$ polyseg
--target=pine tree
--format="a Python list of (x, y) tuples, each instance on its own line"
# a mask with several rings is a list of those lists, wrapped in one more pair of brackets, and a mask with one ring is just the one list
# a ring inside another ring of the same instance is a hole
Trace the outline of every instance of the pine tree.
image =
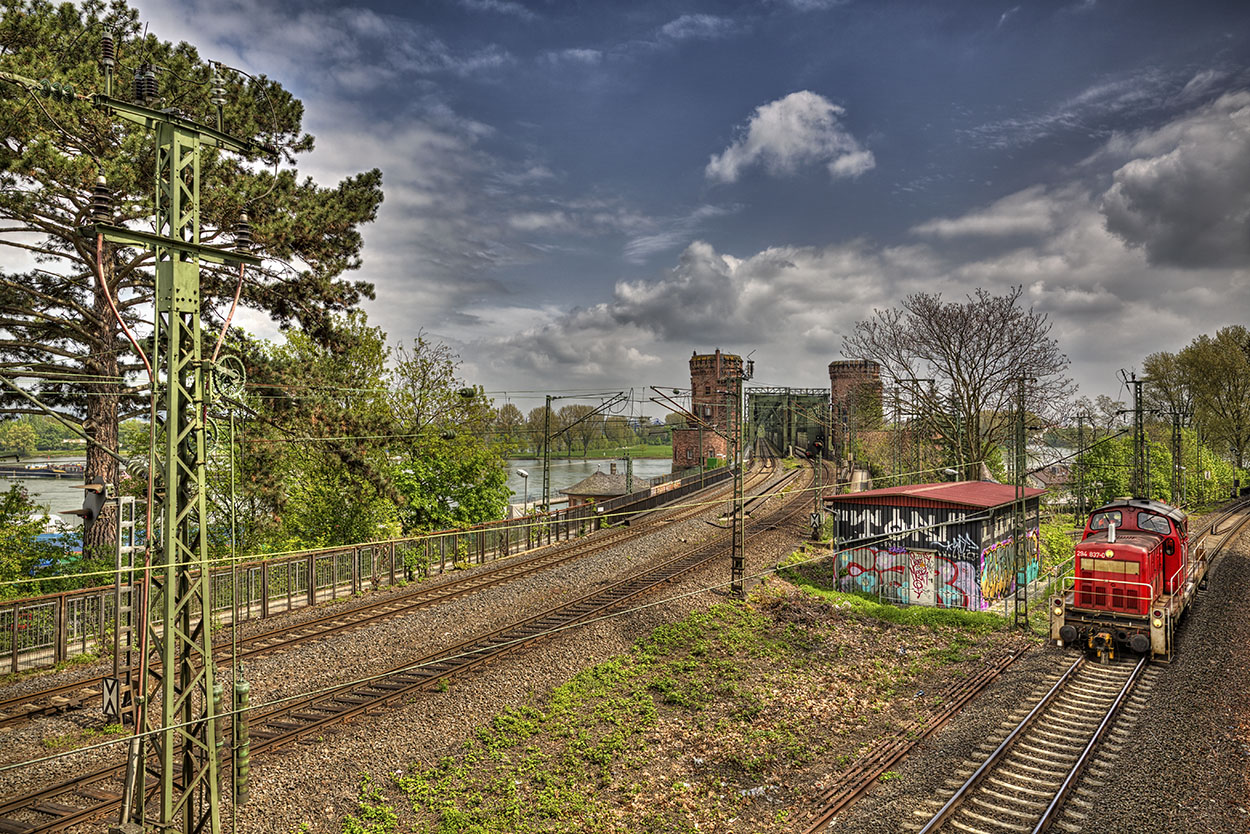
[[(214, 73), (225, 79), (224, 130), (280, 149), (280, 162), (267, 169), (262, 158), (247, 160), (205, 148), (201, 161), (201, 243), (232, 247), (232, 231), (245, 212), (253, 228), (254, 252), (266, 260), (263, 268), (249, 270), (241, 289), (240, 306), (267, 313), (280, 327), (297, 327), (315, 341), (333, 339), (332, 316), (373, 295), (370, 283), (344, 280), (343, 274), (360, 266), (361, 224), (374, 220), (381, 198), (381, 172), (374, 168), (326, 189), (296, 175), (296, 156), (313, 149), (313, 138), (302, 131), (303, 105), (275, 81), (214, 68), (187, 43), (172, 44), (146, 32), (137, 11), (122, 1), (54, 5), (44, 0), (0, 0), (0, 72), (74, 85), (80, 99), (44, 99), (9, 79), (0, 80), (0, 239), (8, 254), (0, 257), (0, 371), (83, 428), (88, 433), (86, 480), (117, 483), (118, 466), (107, 450), (117, 450), (119, 420), (147, 413), (146, 397), (133, 395), (142, 369), (111, 308), (110, 298), (133, 331), (150, 334), (153, 284), (151, 251), (108, 245), (99, 264), (94, 243), (76, 230), (90, 222), (93, 187), (102, 175), (111, 195), (111, 222), (136, 230), (154, 232), (154, 139), (150, 132), (119, 120), (81, 97), (105, 92), (100, 47), (105, 34), (112, 35), (116, 53), (116, 98), (130, 98), (130, 79), (146, 65), (154, 66), (159, 92), (156, 108), (174, 108), (194, 121), (214, 126), (217, 116), (209, 97)], [(236, 272), (205, 267), (202, 272), (203, 319), (208, 339), (220, 328), (239, 279)], [(2, 414), (36, 413), (36, 407), (6, 390), (0, 401)], [(87, 534), (87, 547), (106, 547), (113, 526), (106, 515)], [(22, 270), (32, 257), (36, 268)]]

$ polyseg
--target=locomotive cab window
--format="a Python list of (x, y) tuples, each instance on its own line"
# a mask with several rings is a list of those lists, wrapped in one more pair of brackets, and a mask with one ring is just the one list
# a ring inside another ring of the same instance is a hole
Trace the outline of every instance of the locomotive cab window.
[(1083, 557), (1081, 561), (1081, 570), (1087, 572), (1096, 571), (1134, 576), (1140, 575), (1140, 564), (1136, 562), (1130, 562), (1117, 560)]
[(1096, 513), (1091, 519), (1090, 524), (1091, 529), (1096, 530), (1103, 530), (1108, 528), (1109, 524), (1114, 524), (1118, 527), (1122, 525), (1122, 513), (1118, 510)]
[(1171, 527), (1167, 519), (1161, 516), (1151, 513), (1142, 511), (1138, 513), (1137, 522), (1138, 529), (1145, 531), (1155, 532), (1165, 535), (1171, 534)]

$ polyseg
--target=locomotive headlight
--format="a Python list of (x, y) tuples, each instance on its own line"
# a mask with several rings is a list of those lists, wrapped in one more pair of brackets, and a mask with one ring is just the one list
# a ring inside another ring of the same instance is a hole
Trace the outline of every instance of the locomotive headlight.
[(1163, 625), (1163, 620), (1159, 618), (1154, 618), (1152, 621), (1152, 626), (1156, 628), (1161, 628)]
[(1110, 549), (1106, 550), (1105, 555), (1108, 559), (1114, 556), (1114, 551)]
[(1053, 609), (1053, 613), (1056, 617), (1063, 613), (1063, 608), (1058, 606)]

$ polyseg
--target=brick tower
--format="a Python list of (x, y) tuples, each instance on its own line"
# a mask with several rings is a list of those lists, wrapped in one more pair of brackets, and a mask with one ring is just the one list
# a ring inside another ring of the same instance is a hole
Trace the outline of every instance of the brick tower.
[(846, 460), (854, 452), (856, 433), (879, 429), (882, 417), (882, 393), (881, 368), (878, 363), (867, 360), (846, 360), (832, 362), (828, 365), (831, 385), (831, 401), (834, 424), (835, 455), (841, 460)]
[(730, 407), (730, 398), (725, 392), (737, 392), (742, 378), (743, 360), (739, 355), (724, 354), (718, 349), (712, 354), (693, 353), (689, 363), (691, 377), (692, 411), (699, 420), (686, 428), (673, 430), (673, 471), (687, 469), (714, 457), (727, 463), (729, 445), (727, 436), (732, 434), (736, 421), (737, 406)]

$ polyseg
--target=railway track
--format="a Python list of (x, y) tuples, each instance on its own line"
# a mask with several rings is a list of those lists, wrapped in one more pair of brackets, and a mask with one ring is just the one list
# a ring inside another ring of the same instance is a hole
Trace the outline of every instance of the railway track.
[(808, 821), (804, 834), (818, 834), (837, 819), (839, 813), (867, 792), (888, 769), (907, 755), (915, 746), (938, 730), (977, 696), (1022, 654), (1023, 651), (1007, 653), (993, 664), (988, 665), (976, 675), (956, 682), (940, 693), (937, 702), (940, 706), (918, 717), (895, 733), (879, 742), (845, 769), (833, 785), (827, 789), (818, 802), (819, 811)]
[[(292, 699), (266, 709), (258, 707), (250, 718), (253, 755), (261, 755), (309, 737), (322, 735), (328, 728), (366, 713), (384, 709), (454, 676), (463, 675), (513, 651), (615, 611), (723, 557), (731, 537), (727, 531), (603, 589), (406, 663), (369, 678)], [(0, 832), (18, 834), (58, 831), (101, 818), (117, 809), (121, 799), (124, 764), (88, 772), (32, 793), (0, 800)], [(758, 517), (747, 521), (748, 532), (757, 532), (799, 519), (805, 524), (809, 498), (801, 493), (786, 499), (780, 508), (757, 507)], [(778, 493), (807, 470), (795, 470), (769, 487), (768, 492)], [(149, 776), (146, 787), (150, 793), (156, 786)], [(223, 779), (230, 773), (226, 763)]]
[[(653, 534), (656, 528), (617, 527), (564, 546), (551, 546), (505, 560), (464, 577), (417, 585), (409, 591), (347, 610), (338, 610), (317, 618), (274, 628), (242, 640), (238, 645), (237, 660), (242, 660), (360, 628), (379, 621), (436, 605), (618, 546), (627, 540)], [(0, 727), (19, 726), (38, 717), (59, 714), (99, 702), (104, 684), (104, 675), (69, 682), (0, 701)], [(680, 522), (707, 512), (710, 503), (719, 500), (728, 487), (718, 484), (702, 498), (674, 508), (647, 511), (665, 524)], [(769, 459), (759, 471), (748, 475), (748, 490), (760, 488), (776, 475), (775, 461)], [(215, 641), (214, 654), (224, 666), (237, 658), (230, 636)], [(747, 505), (750, 512), (752, 496)]]
[(1143, 705), (1151, 683), (1145, 679), (1160, 672), (1148, 666), (1146, 658), (1101, 665), (1082, 658), (1071, 664), (1046, 694), (1029, 711), (996, 745), (982, 747), (983, 758), (968, 760), (962, 773), (969, 773), (936, 812), (916, 811), (928, 821), (914, 830), (921, 834), (954, 834), (958, 832), (1046, 832), (1065, 812), (1079, 822), (1079, 810), (1063, 808), (1079, 784), (1081, 775), (1133, 696)]
[[(980, 770), (988, 761), (966, 763), (964, 774), (970, 777), (938, 812), (933, 814), (936, 802), (925, 815), (926, 824), (910, 826), (910, 831), (938, 832), (962, 831), (977, 834), (1004, 831), (1044, 831), (1053, 822), (1057, 811), (1068, 799), (1069, 829), (1079, 828), (1080, 806), (1089, 804), (1078, 788), (1072, 797), (1073, 780), (1050, 781), (1054, 790), (1049, 802), (1041, 802), (1047, 791), (1038, 786), (1044, 781), (1034, 772), (1022, 783), (997, 774), (991, 777)], [(925, 737), (938, 728), (933, 719), (943, 723), (967, 704), (998, 675), (988, 668), (976, 679), (963, 682), (947, 696), (951, 708), (940, 716), (928, 717), (905, 729), (899, 736), (886, 739), (848, 767), (818, 801), (818, 810), (809, 820), (806, 834), (826, 831), (839, 814), (872, 787), (878, 775), (905, 756), (918, 743), (922, 726)], [(1250, 500), (1239, 499), (1206, 519), (1194, 537), (1209, 548), (1212, 565), (1227, 543), (1250, 522)], [(1084, 681), (1091, 676), (1138, 675), (1146, 682), (1137, 684), (1129, 699), (1136, 702), (1128, 711), (1143, 703), (1155, 676), (1162, 674), (1157, 667), (1138, 667), (1126, 661), (1125, 666), (1133, 665), (1133, 672), (1110, 672), (1096, 665), (1082, 673), (1080, 688), (1087, 699), (1091, 687)], [(1039, 743), (1030, 739), (1019, 747), (1018, 759), (1030, 755), (1042, 757), (1051, 771), (1064, 755), (1054, 736), (1065, 731), (1046, 730), (1040, 723), (1034, 732), (1041, 737), (1049, 732), (1052, 737)], [(1089, 759), (1069, 749), (1067, 757), (1083, 768)], [(969, 799), (973, 781), (987, 780), (989, 785)], [(1067, 721), (1067, 727), (1087, 720), (1087, 716)], [(1030, 814), (1023, 809), (1045, 814), (1030, 822)], [(1104, 750), (1103, 756), (1115, 756), (1115, 749)], [(1111, 736), (1125, 731), (1121, 728), (1110, 730)], [(1086, 700), (1085, 711), (1094, 709)], [(1057, 725), (1064, 726), (1060, 718), (1054, 718)], [(1085, 663), (1079, 660), (1070, 671)], [(1005, 756), (1006, 748), (994, 751)], [(1035, 763), (1027, 766), (1042, 770)]]

